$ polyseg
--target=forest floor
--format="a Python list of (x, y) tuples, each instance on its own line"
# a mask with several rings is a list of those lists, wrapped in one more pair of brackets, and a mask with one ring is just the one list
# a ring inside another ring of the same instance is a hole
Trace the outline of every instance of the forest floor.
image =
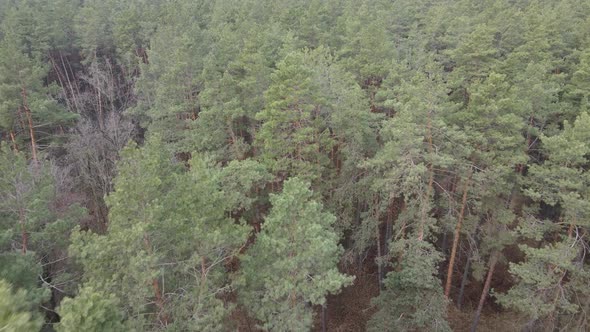
[[(378, 295), (377, 275), (363, 274), (357, 275), (353, 285), (343, 289), (341, 293), (332, 296), (328, 296), (328, 306), (326, 315), (327, 321), (327, 331), (333, 332), (364, 331), (367, 322), (373, 314), (375, 310), (371, 307), (371, 299)], [(321, 315), (318, 313), (314, 331), (322, 331), (321, 326)]]
[[(328, 297), (328, 308), (326, 316), (327, 322), (327, 332), (361, 332), (366, 330), (366, 324), (373, 314), (374, 310), (371, 305), (371, 299), (378, 295), (377, 276), (372, 273), (357, 274), (354, 284), (343, 289), (341, 293)], [(505, 332), (520, 331), (523, 323), (517, 314), (498, 310), (497, 306), (488, 304), (484, 307), (477, 331), (482, 332)], [(453, 304), (449, 305), (448, 321), (453, 331), (457, 332), (470, 331), (475, 309), (472, 305), (477, 303), (477, 298), (472, 299), (466, 299), (466, 307), (461, 312)], [(322, 332), (321, 312), (318, 308), (313, 332)]]
[[(498, 312), (486, 307), (482, 313), (480, 321), (478, 325), (477, 332), (513, 332), (521, 331), (523, 325), (521, 319), (517, 314), (510, 312)], [(452, 329), (456, 332), (460, 332), (469, 331), (470, 329), (474, 314), (474, 310), (472, 309), (460, 311), (454, 306), (450, 304), (448, 319)]]
[[(338, 294), (327, 296), (326, 327), (327, 332), (361, 332), (366, 331), (366, 324), (375, 312), (375, 308), (371, 304), (371, 299), (379, 295), (376, 267), (371, 264), (363, 264), (362, 271), (351, 269), (343, 269), (347, 274), (356, 276), (353, 284), (345, 288)], [(476, 332), (520, 332), (524, 323), (516, 313), (504, 310), (494, 302), (492, 297), (488, 297)], [(448, 321), (453, 331), (458, 332), (470, 331), (475, 311), (483, 285), (478, 285), (465, 293), (463, 310), (459, 310), (453, 303), (448, 306)], [(259, 331), (256, 327), (256, 321), (247, 315), (247, 311), (238, 306), (234, 311), (232, 317), (238, 328), (237, 330), (251, 332)], [(506, 280), (507, 272), (503, 267), (499, 267), (494, 279), (494, 285), (500, 290), (504, 289), (503, 280)], [(313, 331), (322, 332), (321, 307), (317, 306)], [(235, 296), (231, 299), (235, 301)]]

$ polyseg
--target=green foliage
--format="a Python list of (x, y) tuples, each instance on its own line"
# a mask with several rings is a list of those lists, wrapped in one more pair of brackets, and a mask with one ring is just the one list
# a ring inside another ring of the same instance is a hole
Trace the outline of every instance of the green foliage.
[[(159, 196), (169, 190), (173, 184), (171, 176), (175, 173), (166, 152), (156, 138), (142, 150), (130, 145), (122, 154), (122, 159), (119, 164), (119, 175), (115, 183), (115, 192), (110, 195), (107, 200), (110, 207), (109, 217), (110, 221), (108, 233), (104, 235), (74, 232), (70, 252), (84, 268), (86, 277), (85, 284), (99, 292), (111, 294), (126, 301), (120, 304), (128, 310), (129, 315), (136, 315), (142, 312), (153, 293), (149, 287), (151, 280), (157, 276), (158, 270), (153, 268), (158, 258), (151, 245), (144, 245), (144, 237), (148, 242), (150, 225), (166, 217)], [(144, 315), (137, 317), (129, 317), (141, 321)], [(136, 181), (140, 177), (145, 180)]]
[[(26, 303), (25, 311), (36, 317), (42, 303), (49, 324), (62, 297), (78, 295), (63, 302), (61, 330), (213, 331), (242, 330), (246, 311), (267, 330), (311, 330), (314, 306), (326, 305), (326, 295), (352, 282), (335, 267), (363, 274), (377, 266), (380, 294), (375, 300), (376, 313), (368, 326), (373, 330), (449, 330), (445, 317), (447, 301), (441, 296), (437, 265), (448, 259), (449, 298), (454, 298), (462, 273), (462, 294), (479, 293), (489, 257), (498, 258), (496, 272), (510, 268), (513, 278), (501, 280), (505, 294), (494, 292), (496, 301), (530, 319), (525, 329), (586, 330), (589, 302), (586, 252), (589, 232), (590, 50), (590, 3), (578, 0), (438, 0), (277, 0), (162, 1), (158, 0), (0, 0), (0, 275)], [(347, 329), (332, 324), (341, 317), (329, 318), (328, 329)], [(473, 266), (463, 264), (467, 244)], [(89, 208), (84, 219), (76, 202)], [(490, 288), (498, 288), (499, 278), (493, 275)], [(487, 285), (481, 299), (488, 306)], [(67, 246), (77, 265), (67, 259)], [(119, 151), (128, 139), (136, 142)]]
[(113, 295), (108, 296), (98, 292), (89, 286), (80, 290), (76, 298), (67, 298), (63, 300), (59, 308), (60, 322), (56, 327), (56, 331), (61, 332), (70, 332), (83, 330), (92, 332), (111, 331), (115, 332), (120, 331), (130, 331), (125, 327), (121, 313), (118, 309), (118, 299)]
[[(115, 182), (115, 191), (107, 199), (110, 209), (110, 222), (107, 234), (101, 235), (82, 233), (75, 236), (71, 252), (84, 267), (86, 274), (85, 284), (101, 292), (117, 296), (121, 301), (118, 307), (127, 317), (133, 327), (139, 329), (151, 329), (154, 320), (159, 324), (171, 324), (170, 328), (185, 331), (224, 330), (224, 320), (230, 309), (218, 296), (226, 290), (227, 280), (224, 265), (245, 241), (246, 228), (227, 217), (227, 212), (238, 207), (233, 205), (246, 204), (245, 198), (239, 196), (227, 201), (221, 188), (221, 175), (219, 169), (210, 166), (204, 157), (196, 156), (192, 159), (189, 171), (183, 171), (181, 167), (172, 163), (166, 148), (159, 136), (154, 135), (141, 150), (132, 145), (122, 153), (123, 158), (119, 164), (119, 174)], [(148, 305), (152, 301), (156, 301), (156, 306)], [(162, 293), (165, 284), (166, 294)]]
[(439, 177), (436, 170), (443, 170), (451, 168), (458, 162), (455, 158), (460, 156), (460, 150), (453, 144), (462, 139), (462, 135), (447, 124), (443, 116), (454, 110), (454, 106), (447, 99), (447, 90), (441, 68), (431, 61), (421, 67), (421, 72), (409, 77), (405, 77), (410, 71), (402, 66), (396, 66), (397, 73), (384, 82), (384, 87), (379, 96), (381, 104), (396, 110), (396, 115), (384, 121), (380, 134), (383, 141), (383, 146), (372, 159), (365, 163), (365, 167), (371, 171), (373, 184), (371, 188), (387, 202), (393, 199), (404, 199), (407, 211), (400, 218), (405, 224), (409, 224), (417, 231), (428, 234), (431, 228), (436, 229), (435, 220), (430, 219), (433, 206), (434, 180)]
[(255, 114), (264, 107), (264, 94), (271, 82), (270, 75), (279, 60), (292, 48), (290, 44), (292, 37), (281, 27), (272, 23), (266, 23), (267, 18), (250, 19), (250, 15), (269, 14), (264, 11), (255, 14), (255, 3), (242, 1), (233, 4), (220, 2), (214, 7), (211, 25), (211, 37), (216, 47), (211, 49), (205, 60), (202, 78), (205, 83), (199, 98), (202, 107), (197, 121), (194, 140), (198, 150), (211, 152), (220, 160), (242, 159), (252, 154), (252, 139), (255, 135), (256, 125)]
[(368, 1), (364, 1), (359, 4), (350, 2), (348, 7), (345, 10), (345, 14), (340, 18), (344, 33), (342, 44), (338, 51), (340, 60), (348, 71), (354, 74), (357, 82), (366, 87), (373, 85), (378, 85), (383, 78), (387, 75), (388, 66), (384, 65), (381, 61), (387, 61), (392, 58), (394, 50), (390, 36), (387, 30), (388, 21), (387, 18), (388, 12), (379, 4)]
[(579, 257), (582, 250), (578, 241), (564, 240), (554, 244), (550, 244), (542, 248), (533, 248), (522, 245), (521, 248), (526, 255), (526, 261), (516, 264), (510, 263), (510, 271), (518, 282), (505, 294), (497, 294), (498, 301), (506, 307), (515, 309), (525, 314), (539, 330), (548, 331), (558, 327), (572, 330), (581, 329), (590, 323), (584, 316), (584, 311), (588, 303), (588, 293), (584, 285), (590, 281), (590, 273), (583, 267)]
[(578, 224), (578, 219), (582, 226), (589, 226), (585, 221), (590, 214), (590, 207), (586, 199), (590, 194), (588, 190), (590, 178), (586, 168), (590, 161), (588, 157), (590, 150), (589, 142), (590, 124), (590, 114), (582, 113), (572, 125), (565, 121), (563, 131), (558, 135), (548, 137), (542, 136), (543, 145), (549, 159), (541, 165), (535, 165), (531, 167), (531, 175), (534, 180), (530, 182), (530, 187), (525, 193), (537, 200), (542, 200), (547, 203), (553, 205), (559, 204), (563, 209), (565, 222)]
[(88, 63), (100, 58), (118, 56), (124, 64), (135, 64), (134, 57), (143, 57), (142, 49), (146, 47), (157, 22), (155, 15), (160, 5), (160, 1), (146, 1), (142, 0), (128, 1), (113, 0), (101, 1), (91, 1), (83, 1), (75, 20), (74, 26), (78, 39), (78, 43), (82, 53)]
[(206, 2), (201, 1), (167, 5), (162, 15), (162, 20), (167, 20), (171, 23), (160, 26), (150, 39), (149, 64), (141, 66), (142, 70), (136, 86), (138, 97), (138, 105), (131, 109), (134, 113), (151, 132), (161, 135), (165, 142), (170, 143), (178, 152), (188, 152), (193, 150), (194, 141), (187, 131), (194, 128), (193, 119), (197, 116), (200, 110), (200, 101), (198, 97), (203, 89), (203, 82), (200, 75), (204, 67), (204, 61), (209, 51), (210, 35), (206, 28), (210, 10)]
[(262, 161), (276, 174), (296, 175), (309, 180), (318, 179), (329, 165), (329, 160), (326, 154), (332, 147), (334, 142), (326, 125), (324, 107), (327, 101), (321, 93), (319, 83), (314, 78), (313, 67), (310, 67), (311, 53), (307, 51), (290, 53), (278, 66), (277, 70), (271, 76), (272, 82), (265, 94), (267, 107), (256, 115), (256, 119), (262, 121), (262, 126), (256, 137), (257, 143), (261, 150)]
[[(532, 234), (550, 235), (559, 239), (540, 246), (520, 246), (526, 256), (525, 262), (510, 265), (510, 271), (515, 277), (517, 282), (507, 293), (496, 295), (502, 304), (525, 313), (533, 322), (544, 325), (548, 329), (558, 328), (581, 329), (588, 326), (588, 320), (584, 318), (588, 300), (585, 288), (580, 286), (589, 282), (590, 276), (584, 260), (586, 233), (589, 226), (590, 207), (588, 203), (590, 178), (587, 170), (589, 147), (590, 116), (583, 112), (572, 125), (565, 121), (563, 131), (558, 135), (547, 137), (543, 135), (542, 140), (548, 159), (541, 165), (531, 166), (531, 181), (526, 192), (532, 199), (560, 207), (559, 223), (547, 225), (536, 219), (529, 220), (529, 224), (522, 224), (522, 233), (525, 237), (532, 229)], [(567, 238), (563, 233), (563, 224), (569, 225)]]
[(368, 331), (400, 331), (417, 330), (440, 331), (451, 331), (446, 318), (446, 311), (447, 301), (443, 295), (440, 279), (437, 278), (438, 265), (442, 260), (442, 255), (429, 243), (424, 241), (411, 239), (393, 243), (391, 249), (393, 256), (402, 254), (401, 263), (390, 272), (384, 280), (385, 290), (373, 301), (378, 310), (368, 323)]
[(39, 277), (42, 273), (42, 267), (35, 255), (31, 253), (24, 255), (20, 253), (2, 253), (0, 256), (0, 263), (2, 263), (2, 267), (0, 270), (0, 278), (11, 284), (14, 289), (22, 290), (29, 309), (33, 311), (37, 305), (47, 300), (50, 294), (49, 289), (39, 286)]
[(309, 330), (312, 324), (312, 309), (307, 305), (324, 305), (326, 294), (335, 293), (352, 282), (353, 278), (340, 273), (336, 267), (342, 250), (338, 243), (338, 238), (331, 228), (336, 218), (323, 210), (322, 205), (312, 200), (312, 193), (308, 188), (308, 184), (297, 178), (292, 178), (284, 182), (284, 188), (281, 194), (271, 196), (272, 208), (255, 243), (242, 258), (242, 268), (238, 284), (241, 302), (260, 320), (265, 330)]
[(264, 187), (267, 182), (271, 180), (271, 176), (263, 165), (256, 161), (249, 159), (241, 161), (232, 161), (226, 166), (222, 168), (220, 178), (221, 186), (224, 192), (224, 199), (227, 205), (233, 209), (240, 211), (249, 211), (261, 198), (258, 194)]
[(0, 330), (10, 332), (27, 332), (40, 331), (42, 324), (42, 320), (34, 315), (30, 311), (30, 304), (28, 303), (26, 291), (21, 290), (14, 292), (6, 281), (0, 279)]
[[(4, 131), (13, 133), (19, 143), (26, 142), (30, 139), (30, 129), (37, 133), (37, 144), (46, 143), (50, 135), (44, 134), (39, 135), (40, 129), (49, 129), (70, 123), (77, 118), (75, 114), (69, 113), (64, 110), (63, 106), (59, 104), (55, 98), (55, 86), (45, 85), (44, 81), (48, 73), (48, 66), (38, 58), (31, 58), (22, 51), (22, 47), (14, 35), (7, 35), (0, 42), (0, 128)], [(32, 124), (28, 123), (28, 111), (30, 113)]]
[(45, 285), (41, 286), (40, 279), (57, 277), (55, 273), (51, 271), (53, 258), (57, 261), (69, 244), (69, 234), (75, 223), (83, 213), (79, 207), (70, 206), (59, 211), (53, 206), (57, 199), (54, 184), (54, 178), (50, 171), (50, 166), (44, 163), (28, 163), (23, 153), (17, 153), (1, 146), (0, 151), (0, 278), (10, 282), (13, 286), (26, 291), (27, 299), (32, 307), (49, 299), (50, 291)]

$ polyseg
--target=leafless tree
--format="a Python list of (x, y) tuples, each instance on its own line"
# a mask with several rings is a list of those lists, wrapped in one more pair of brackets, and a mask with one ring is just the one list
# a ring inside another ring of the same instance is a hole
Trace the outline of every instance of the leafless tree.
[(71, 194), (70, 200), (82, 199), (82, 203), (89, 210), (91, 218), (81, 226), (100, 232), (106, 230), (108, 212), (103, 198), (112, 190), (112, 181), (116, 172), (115, 163), (121, 150), (133, 136), (135, 132), (133, 122), (124, 115), (124, 111), (135, 105), (136, 100), (133, 90), (134, 73), (126, 74), (125, 70), (107, 58), (94, 60), (83, 72), (72, 73), (76, 89), (71, 89), (69, 105), (76, 105), (71, 110), (79, 114), (80, 118), (76, 126), (70, 129), (68, 140), (56, 161), (55, 175), (58, 189), (63, 193), (67, 192)]
[(104, 198), (112, 189), (112, 181), (116, 173), (115, 163), (118, 158), (119, 152), (133, 136), (134, 128), (133, 123), (118, 112), (109, 112), (103, 124), (102, 128), (88, 119), (81, 120), (75, 128), (76, 132), (65, 147), (67, 152), (64, 171), (69, 175), (72, 187), (83, 191), (86, 198), (86, 204), (94, 218), (95, 225), (87, 225), (98, 231), (104, 231), (108, 222), (107, 217), (108, 212), (105, 205)]

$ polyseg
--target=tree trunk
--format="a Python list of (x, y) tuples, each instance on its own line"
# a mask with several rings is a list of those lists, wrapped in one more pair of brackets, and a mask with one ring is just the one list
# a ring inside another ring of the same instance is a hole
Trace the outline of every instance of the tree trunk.
[(462, 224), (464, 217), (470, 181), (472, 176), (472, 172), (470, 169), (469, 175), (464, 187), (462, 199), (462, 204), (460, 212), (455, 230), (449, 263), (447, 274), (445, 289), (445, 297), (449, 299), (450, 293), (454, 264), (456, 256), (460, 235)]
[(32, 157), (33, 161), (37, 162), (37, 149), (34, 130), (33, 127), (31, 112), (28, 106), (28, 103), (26, 90), (24, 86), (23, 86), (21, 90), (21, 94), (23, 99), (23, 106), (25, 114), (27, 118), (30, 137), (31, 141), (32, 153)]
[(471, 263), (471, 249), (468, 253), (463, 275), (459, 294), (457, 301), (457, 306), (460, 311), (462, 307), (462, 305), (464, 292), (468, 276)]
[(393, 224), (393, 205), (396, 201), (390, 201), (388, 208), (386, 223), (385, 228), (384, 248), (384, 252), (388, 254), (389, 252), (389, 244), (391, 240), (392, 236), (393, 228), (392, 222)]
[(24, 208), (20, 207), (19, 208), (19, 222), (21, 230), (21, 250), (23, 255), (27, 253), (28, 239), (25, 222), (26, 222), (26, 217)]
[(490, 258), (489, 268), (484, 286), (476, 312), (470, 331), (471, 332), (475, 332), (480, 318), (482, 309), (485, 302), (490, 289), (492, 277), (493, 275), (498, 258), (499, 252), (494, 250)]
[(164, 310), (164, 303), (159, 285), (159, 281), (156, 277), (152, 281), (152, 285), (155, 296), (155, 300), (156, 306), (157, 306), (159, 311), (158, 313), (158, 317), (161, 321), (164, 326), (168, 326), (168, 317), (165, 311)]
[(373, 218), (375, 218), (376, 223), (375, 228), (375, 232), (377, 248), (377, 255), (376, 259), (377, 261), (378, 275), (378, 279), (379, 291), (382, 292), (382, 265), (380, 260), (382, 255), (382, 251), (380, 233), (380, 225), (378, 209), (379, 202), (379, 198), (375, 195), (373, 202)]
[[(357, 198), (356, 202), (355, 217), (355, 225), (357, 226), (361, 225), (362, 222), (361, 217), (362, 211), (365, 206), (365, 202), (361, 203)], [(356, 265), (356, 266), (358, 273), (361, 273), (363, 270), (361, 253), (359, 252), (355, 255)], [(350, 237), (351, 241), (350, 247), (352, 247), (354, 242), (352, 236)]]
[(429, 169), (430, 175), (428, 187), (426, 192), (424, 201), (422, 202), (421, 215), (421, 219), (419, 224), (418, 235), (418, 240), (423, 240), (426, 221), (428, 217), (429, 210), (430, 204), (430, 198), (432, 190), (433, 180), (434, 175), (432, 169), (432, 165), (429, 165)]
[(571, 239), (573, 235), (574, 227), (575, 229), (574, 222), (573, 222), (571, 223), (570, 224), (568, 230), (568, 239)]
[[(165, 310), (164, 302), (159, 284), (158, 278), (152, 278), (152, 287), (154, 292), (155, 302), (158, 309), (158, 317), (163, 325), (168, 326), (169, 318)], [(152, 249), (147, 232), (144, 236), (144, 244), (147, 252), (151, 255)]]
[(327, 330), (327, 302), (326, 304), (322, 306), (321, 318), (322, 326), (322, 332), (326, 332)]
[[(424, 230), (426, 222), (428, 215), (430, 204), (430, 197), (433, 189), (434, 175), (433, 166), (431, 161), (428, 166), (429, 178), (428, 186), (426, 192), (424, 201), (422, 203), (421, 216), (421, 220), (419, 225), (418, 234), (418, 239), (422, 241), (424, 234)], [(427, 135), (428, 147), (429, 155), (432, 156), (433, 152), (433, 147), (431, 129), (431, 113), (429, 110), (428, 114), (427, 129)]]
[[(74, 91), (71, 79), (65, 64), (63, 55), (61, 51), (59, 51), (59, 54), (62, 65), (68, 85), (72, 95), (72, 100), (75, 107), (76, 112), (80, 114), (80, 109), (78, 104), (77, 97), (76, 93)], [(68, 65), (70, 68), (71, 71), (71, 66), (69, 66), (69, 60)], [(74, 75), (72, 71), (72, 76)], [(78, 94), (79, 96), (79, 92), (78, 90)]]
[[(78, 84), (78, 79), (77, 81), (76, 76), (72, 68), (70, 61), (68, 61), (70, 60), (66, 61), (69, 69), (69, 73), (71, 74), (71, 78), (70, 80), (70, 75), (67, 76), (70, 87), (73, 85), (75, 88), (77, 94), (75, 95), (80, 96), (81, 94), (80, 88)], [(65, 66), (62, 53), (60, 51), (60, 55), (64, 69), (65, 72), (68, 73), (68, 71), (65, 67)], [(77, 105), (81, 104), (75, 98)]]
[(15, 136), (13, 131), (9, 131), (11, 132), (9, 133), (13, 146), (13, 148), (15, 152), (19, 152), (19, 150), (18, 146), (16, 142)]
[(32, 157), (33, 161), (37, 162), (37, 148), (33, 126), (31, 113), (29, 109), (25, 107), (25, 112), (27, 117), (29, 130), (30, 138), (31, 139)]
[(101, 93), (99, 89), (96, 89), (98, 100), (98, 120), (99, 128), (102, 130), (104, 130), (104, 121), (103, 110)]
[(381, 293), (382, 289), (382, 265), (380, 261), (381, 255), (382, 257), (380, 238), (379, 222), (377, 222), (375, 229), (376, 233), (377, 249), (377, 258), (378, 276), (378, 280), (379, 290)]
[[(587, 316), (583, 314), (578, 316), (580, 317), (579, 318), (577, 322), (577, 328), (581, 331), (586, 331), (590, 330), (590, 326), (588, 326), (586, 318), (587, 318)], [(590, 301), (586, 301), (584, 308), (581, 312), (586, 313), (590, 311)]]
[(72, 107), (70, 102), (74, 101), (74, 98), (73, 91), (70, 85), (70, 89), (72, 94), (72, 99), (71, 101), (68, 97), (68, 91), (67, 91), (65, 83), (64, 84), (65, 77), (61, 77), (63, 76), (60, 69), (58, 68), (56, 63), (51, 52), (48, 56), (48, 57), (52, 65), (54, 71), (56, 75), (65, 97), (66, 103), (67, 106), (69, 110), (76, 110), (76, 113), (79, 113), (76, 107)]
[(207, 275), (206, 260), (205, 256), (201, 257), (201, 275), (199, 291), (199, 300), (201, 300), (206, 287)]

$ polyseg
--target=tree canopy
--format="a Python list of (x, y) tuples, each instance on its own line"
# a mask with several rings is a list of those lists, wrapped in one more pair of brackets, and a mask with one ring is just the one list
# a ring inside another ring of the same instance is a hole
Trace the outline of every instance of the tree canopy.
[(589, 255), (590, 241), (590, 3), (578, 0), (354, 0), (180, 0), (176, 1), (146, 0), (0, 0), (0, 330), (14, 331), (321, 331), (410, 331), (487, 330), (581, 331), (590, 329)]

